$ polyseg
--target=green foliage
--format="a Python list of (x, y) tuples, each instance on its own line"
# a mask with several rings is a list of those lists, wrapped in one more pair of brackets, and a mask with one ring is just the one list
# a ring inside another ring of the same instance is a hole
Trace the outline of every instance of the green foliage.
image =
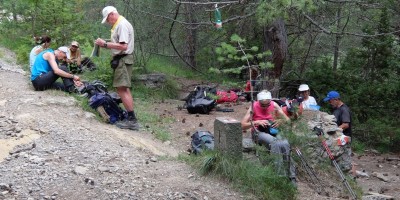
[[(336, 90), (340, 92), (342, 100), (349, 106), (352, 112), (352, 121), (354, 139), (367, 145), (379, 148), (383, 151), (389, 149), (398, 151), (394, 142), (400, 137), (399, 125), (394, 119), (398, 118), (400, 111), (400, 104), (392, 99), (400, 99), (400, 82), (398, 76), (400, 60), (398, 56), (400, 53), (398, 44), (393, 35), (387, 34), (383, 34), (376, 37), (364, 37), (362, 41), (362, 47), (352, 48), (348, 53), (341, 65), (342, 67), (335, 71), (330, 67), (330, 59), (325, 59), (314, 62), (310, 69), (306, 75), (310, 85), (317, 91), (323, 92), (318, 96), (320, 100), (330, 90)], [(380, 13), (379, 23), (365, 26), (366, 34), (376, 34), (376, 30), (383, 32), (390, 32), (388, 13), (386, 9), (382, 9)], [(328, 103), (322, 103), (324, 111), (330, 111)], [(360, 149), (365, 148), (360, 145)]]
[(238, 160), (226, 155), (212, 151), (206, 151), (200, 155), (185, 157), (179, 157), (197, 168), (203, 174), (208, 174), (218, 176), (233, 183), (235, 187), (260, 199), (295, 199), (296, 195), (296, 190), (288, 181), (287, 177), (278, 175), (272, 166), (263, 166), (247, 160)]
[(365, 143), (363, 143), (357, 140), (353, 140), (355, 141), (352, 141), (352, 151), (353, 151), (360, 155), (363, 154), (366, 148)]
[(230, 43), (222, 42), (220, 46), (214, 49), (218, 56), (218, 61), (225, 65), (220, 68), (216, 68), (210, 67), (209, 71), (217, 73), (235, 74), (239, 74), (243, 72), (243, 70), (247, 69), (252, 66), (256, 66), (262, 69), (267, 68), (272, 68), (274, 64), (267, 62), (262, 61), (271, 55), (271, 51), (262, 52), (258, 52), (259, 48), (255, 46), (248, 48), (245, 47), (246, 40), (242, 39), (239, 35), (235, 34), (234, 33), (231, 37)]
[(300, 13), (305, 12), (309, 12), (315, 10), (316, 8), (313, 1), (311, 0), (299, 0), (295, 1), (287, 0), (262, 0), (257, 8), (257, 19), (259, 23), (259, 24), (266, 25), (270, 25), (274, 20), (279, 19), (288, 19), (290, 15), (291, 12), (296, 12)]

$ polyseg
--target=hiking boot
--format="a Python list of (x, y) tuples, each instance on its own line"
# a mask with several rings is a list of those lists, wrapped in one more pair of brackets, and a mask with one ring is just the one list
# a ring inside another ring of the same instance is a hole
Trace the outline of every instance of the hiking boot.
[(128, 129), (135, 130), (139, 130), (139, 122), (138, 124), (137, 120), (133, 120), (133, 119), (130, 120), (126, 119), (122, 120), (124, 121), (119, 121), (115, 123), (116, 126), (122, 129)]

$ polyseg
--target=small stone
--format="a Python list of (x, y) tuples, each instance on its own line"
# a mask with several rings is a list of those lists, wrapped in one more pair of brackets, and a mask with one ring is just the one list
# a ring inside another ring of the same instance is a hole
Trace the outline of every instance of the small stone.
[(157, 158), (156, 157), (152, 157), (151, 156), (150, 161), (155, 162), (157, 162)]
[(98, 167), (98, 170), (103, 173), (104, 172), (111, 172), (109, 168), (105, 167)]
[(74, 170), (72, 171), (76, 174), (81, 175), (87, 174), (86, 173), (88, 169), (84, 167), (80, 166), (76, 166)]

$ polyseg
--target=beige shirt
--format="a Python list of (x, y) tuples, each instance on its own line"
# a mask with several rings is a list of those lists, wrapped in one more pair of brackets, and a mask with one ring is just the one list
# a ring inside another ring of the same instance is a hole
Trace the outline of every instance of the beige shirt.
[(128, 22), (124, 17), (117, 25), (111, 36), (111, 42), (118, 43), (126, 43), (128, 46), (126, 51), (117, 50), (115, 49), (111, 49), (112, 55), (114, 56), (120, 54), (132, 54), (134, 50), (134, 30), (130, 22)]

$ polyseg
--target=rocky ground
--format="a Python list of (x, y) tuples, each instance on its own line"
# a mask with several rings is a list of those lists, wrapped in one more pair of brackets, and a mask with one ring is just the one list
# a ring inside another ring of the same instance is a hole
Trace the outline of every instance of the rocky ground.
[[(219, 116), (229, 116), (240, 120), (248, 107), (248, 103), (237, 105), (224, 105), (233, 108), (234, 112), (213, 112), (209, 115), (190, 115), (184, 110), (178, 109), (184, 102), (169, 99), (160, 103), (150, 111), (164, 116), (172, 117), (176, 121), (168, 125), (172, 135), (171, 141), (162, 143), (144, 129), (137, 131), (122, 130), (114, 126), (102, 123), (91, 113), (84, 111), (74, 98), (63, 93), (55, 91), (35, 92), (29, 81), (29, 77), (15, 62), (15, 55), (7, 50), (0, 47), (0, 199), (197, 199), (256, 199), (256, 197), (245, 196), (222, 181), (207, 177), (199, 176), (194, 169), (176, 159), (177, 155), (188, 151), (191, 133), (200, 129), (213, 131), (214, 119)], [(396, 198), (400, 198), (399, 175), (399, 155), (380, 155), (372, 150), (362, 155), (357, 155), (353, 157), (359, 171), (364, 172), (369, 176), (359, 173), (358, 184), (366, 195), (370, 192), (379, 193)], [(341, 192), (332, 192), (329, 196), (316, 194), (308, 185), (305, 179), (300, 179), (298, 199), (342, 199), (347, 197)]]

